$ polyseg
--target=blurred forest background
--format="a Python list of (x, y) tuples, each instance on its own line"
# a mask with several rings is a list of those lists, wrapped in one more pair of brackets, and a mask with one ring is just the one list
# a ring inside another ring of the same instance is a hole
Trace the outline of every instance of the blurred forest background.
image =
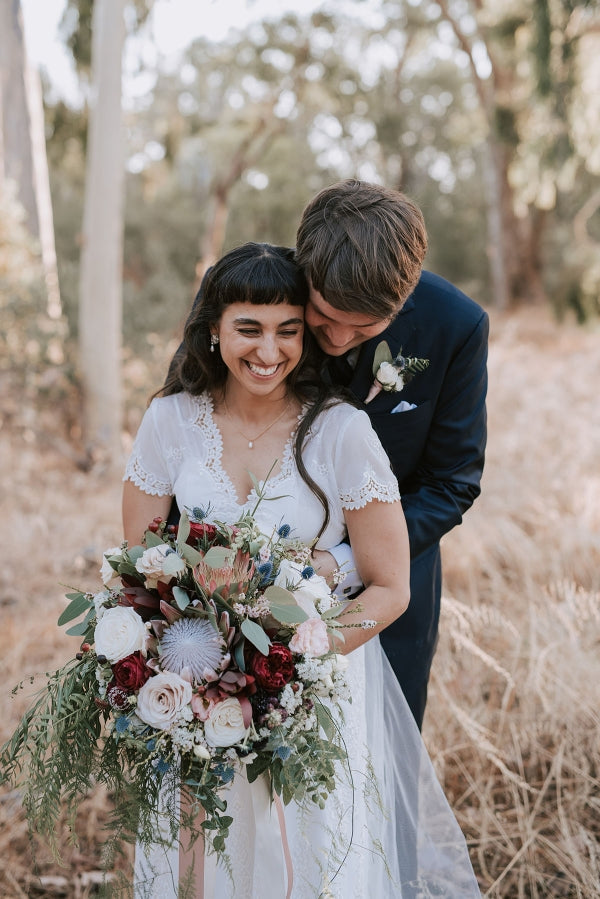
[[(23, 676), (59, 665), (73, 648), (53, 627), (62, 605), (60, 582), (94, 589), (102, 550), (119, 541), (119, 470), (149, 394), (159, 386), (202, 273), (224, 250), (249, 239), (293, 245), (300, 212), (317, 190), (346, 176), (378, 181), (403, 190), (422, 205), (431, 241), (426, 267), (448, 278), (490, 311), (490, 443), (483, 494), (461, 528), (446, 537), (442, 639), (434, 670), (425, 738), (469, 842), (483, 894), (492, 897), (600, 897), (600, 661), (600, 479), (598, 475), (600, 352), (600, 10), (596, 0), (341, 0), (303, 15), (301, 2), (215, 41), (195, 38), (174, 67), (152, 47), (152, 0), (67, 0), (59, 36), (72, 55), (80, 99), (63, 100), (50, 80), (28, 66), (19, 0), (0, 0), (0, 509), (11, 545), (10, 561), (0, 569), (0, 676), (6, 690)], [(87, 895), (99, 888), (101, 828), (111, 797), (93, 797), (83, 806), (79, 849), (70, 848), (65, 828), (66, 872), (26, 837), (17, 793), (1, 794), (0, 896)], [(0, 739), (8, 735), (24, 702), (2, 695)], [(132, 92), (121, 95), (121, 65), (125, 46)]]

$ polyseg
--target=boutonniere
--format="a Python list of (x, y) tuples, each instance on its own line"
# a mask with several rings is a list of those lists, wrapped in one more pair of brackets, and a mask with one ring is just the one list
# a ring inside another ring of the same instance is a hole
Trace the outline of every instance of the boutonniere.
[(386, 341), (382, 341), (376, 348), (373, 364), (373, 373), (375, 379), (364, 402), (368, 403), (383, 390), (389, 392), (399, 392), (414, 375), (426, 369), (429, 365), (429, 359), (402, 356), (402, 349), (394, 358)]

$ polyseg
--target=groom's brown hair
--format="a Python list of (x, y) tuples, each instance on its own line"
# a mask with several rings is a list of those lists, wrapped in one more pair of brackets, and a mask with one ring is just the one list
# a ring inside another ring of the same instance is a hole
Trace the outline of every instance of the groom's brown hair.
[(329, 304), (340, 310), (371, 315), (378, 319), (390, 318), (398, 312), (418, 282), (427, 248), (427, 235), (421, 210), (403, 193), (379, 185), (355, 180), (345, 180), (322, 190), (304, 210), (297, 234), (296, 258), (314, 287)]

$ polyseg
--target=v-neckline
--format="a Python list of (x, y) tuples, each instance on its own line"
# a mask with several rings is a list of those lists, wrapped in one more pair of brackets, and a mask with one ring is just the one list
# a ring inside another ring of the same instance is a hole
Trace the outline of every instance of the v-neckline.
[[(199, 401), (203, 399), (205, 406), (205, 412), (204, 421), (210, 437), (209, 445), (213, 448), (208, 460), (208, 468), (225, 489), (230, 498), (238, 508), (242, 509), (259, 499), (254, 485), (251, 489), (244, 501), (240, 502), (235, 484), (223, 464), (223, 437), (214, 417), (214, 400), (207, 390), (201, 397), (195, 398)], [(306, 411), (306, 407), (302, 407), (297, 417), (296, 425), (286, 441), (279, 469), (276, 474), (270, 476), (268, 480), (269, 485), (277, 484), (287, 479), (291, 474), (293, 463), (293, 441), (299, 424)], [(202, 422), (202, 416), (198, 415), (195, 423)], [(259, 481), (259, 485), (263, 487), (264, 481)]]

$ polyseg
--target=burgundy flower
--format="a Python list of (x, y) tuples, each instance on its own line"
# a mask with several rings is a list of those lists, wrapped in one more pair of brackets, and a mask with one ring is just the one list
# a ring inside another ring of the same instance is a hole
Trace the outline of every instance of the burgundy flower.
[(108, 687), (107, 692), (107, 698), (109, 703), (114, 709), (123, 710), (128, 707), (128, 697), (129, 695), (127, 691), (119, 686), (113, 681)]
[(160, 599), (158, 595), (150, 593), (144, 587), (131, 585), (127, 585), (122, 588), (119, 600), (119, 605), (132, 607), (145, 621), (149, 619), (158, 611), (160, 604)]
[(186, 541), (186, 543), (194, 547), (196, 546), (196, 542), (205, 538), (209, 541), (213, 540), (217, 533), (217, 529), (214, 525), (197, 522), (190, 522), (190, 532)]
[(258, 651), (254, 652), (251, 659), (250, 667), (258, 685), (266, 690), (275, 691), (282, 689), (292, 678), (294, 674), (294, 664), (291, 652), (283, 643), (273, 643), (270, 647), (268, 657)]
[(112, 667), (115, 685), (129, 693), (136, 691), (147, 681), (151, 674), (150, 670), (147, 666), (144, 658), (138, 650), (132, 654), (121, 660), (115, 663)]

